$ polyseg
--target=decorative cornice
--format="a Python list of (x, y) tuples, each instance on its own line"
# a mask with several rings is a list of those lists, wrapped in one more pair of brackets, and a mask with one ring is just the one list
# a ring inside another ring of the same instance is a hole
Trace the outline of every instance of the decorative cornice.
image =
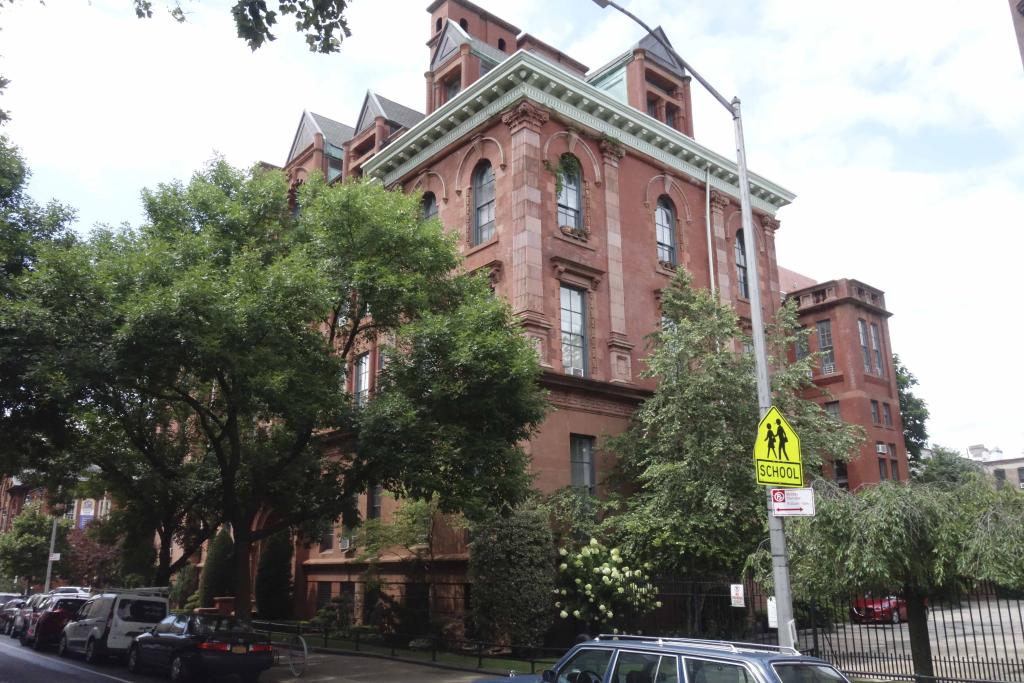
[(513, 109), (503, 114), (501, 119), (509, 128), (513, 135), (524, 128), (540, 133), (541, 128), (550, 118), (548, 112), (536, 106), (529, 101), (524, 99)]
[(772, 216), (763, 216), (761, 219), (761, 223), (766, 235), (767, 236), (773, 238), (776, 232), (780, 227), (781, 225), (780, 221)]
[[(520, 50), (511, 56), (392, 142), (363, 165), (364, 175), (380, 177), (387, 186), (411, 174), (452, 145), (525, 99), (592, 135), (603, 135), (618, 141), (627, 149), (655, 160), (677, 173), (703, 182), (708, 171), (711, 187), (739, 200), (738, 175), (735, 162), (697, 143), (685, 135), (649, 117), (571, 74), (530, 53)], [(751, 206), (771, 215), (795, 197), (791, 192), (756, 174), (750, 173)]]

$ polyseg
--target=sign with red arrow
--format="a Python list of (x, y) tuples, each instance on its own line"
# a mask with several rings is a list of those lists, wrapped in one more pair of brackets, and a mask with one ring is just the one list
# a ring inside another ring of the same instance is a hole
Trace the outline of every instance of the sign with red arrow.
[(790, 516), (815, 516), (814, 490), (810, 488), (771, 488), (772, 514), (777, 517)]

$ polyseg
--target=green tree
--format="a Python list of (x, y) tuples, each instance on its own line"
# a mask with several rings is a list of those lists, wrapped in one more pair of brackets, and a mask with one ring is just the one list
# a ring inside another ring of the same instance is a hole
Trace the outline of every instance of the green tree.
[(912, 473), (917, 471), (921, 464), (921, 453), (923, 448), (927, 447), (928, 441), (927, 421), (929, 417), (929, 411), (926, 402), (914, 394), (912, 388), (918, 385), (918, 380), (903, 364), (898, 355), (894, 354), (893, 359), (896, 376), (900, 414), (903, 426), (904, 441), (908, 454), (909, 465)]
[(235, 562), (233, 557), (234, 549), (230, 531), (226, 528), (222, 528), (209, 544), (199, 582), (200, 604), (205, 607), (213, 606), (213, 599), (217, 597), (234, 595), (236, 588)]
[(923, 483), (943, 483), (954, 486), (971, 481), (983, 475), (984, 471), (980, 464), (961, 456), (957, 451), (936, 445), (932, 449), (932, 457), (922, 460), (914, 472), (913, 477), (916, 481)]
[(256, 574), (255, 589), (257, 607), (260, 617), (264, 619), (285, 619), (290, 616), (292, 596), (292, 562), (293, 546), (290, 534), (286, 531), (281, 531), (266, 539), (263, 545)]
[(521, 509), (475, 525), (473, 540), (470, 545), (469, 575), (473, 584), (472, 614), (476, 625), (483, 639), (490, 642), (532, 647), (540, 645), (544, 634), (551, 623), (554, 582), (553, 547), (547, 516), (542, 511)]
[[(53, 520), (51, 516), (44, 514), (41, 503), (36, 502), (25, 505), (21, 512), (14, 519), (10, 530), (0, 536), (0, 574), (20, 577), (29, 586), (43, 583), (46, 574)], [(61, 519), (58, 523), (55, 551), (66, 557), (68, 552), (67, 538), (69, 527), (67, 520)], [(53, 566), (54, 576), (62, 575), (63, 565), (56, 562)]]
[(32, 372), (33, 360), (50, 348), (46, 339), (28, 333), (22, 324), (23, 287), (28, 275), (37, 269), (41, 251), (61, 248), (74, 243), (74, 235), (70, 228), (75, 212), (55, 202), (42, 207), (27, 195), (26, 188), (30, 173), (19, 151), (6, 136), (0, 136), (0, 416), (0, 471), (17, 472), (43, 455), (70, 444), (73, 437), (73, 424), (67, 419), (65, 383), (62, 377)]
[[(132, 448), (119, 462), (138, 461), (154, 472), (154, 483), (180, 478), (180, 469), (162, 470), (140, 443), (147, 435), (175, 435), (172, 424), (188, 435), (189, 458), (167, 445), (175, 468), (186, 465), (206, 474), (186, 479), (213, 486), (202, 497), (232, 529), (238, 612), (247, 615), (250, 605), (249, 559), (253, 543), (285, 528), (296, 528), (306, 537), (341, 515), (353, 523), (352, 495), (378, 484), (407, 499), (436, 498), (441, 511), (477, 513), (521, 500), (529, 489), (521, 443), (542, 419), (546, 405), (536, 383), (539, 366), (507, 305), (493, 297), (482, 278), (454, 274), (459, 263), (453, 240), (437, 221), (422, 221), (417, 198), (387, 191), (372, 182), (327, 186), (320, 177), (309, 180), (300, 191), (301, 214), (296, 218), (289, 207), (289, 187), (284, 174), (256, 169), (247, 173), (216, 161), (186, 184), (172, 183), (143, 194), (148, 221), (141, 229), (94, 233), (82, 254), (64, 260), (64, 280), (85, 283), (73, 290), (81, 305), (66, 310), (102, 311), (90, 346), (74, 356), (85, 395), (103, 404), (104, 415), (87, 426), (109, 434), (125, 433)], [(348, 369), (373, 339), (394, 341), (372, 399), (349, 396), (344, 379)], [(173, 417), (159, 429), (140, 419), (165, 412)], [(256, 529), (257, 515), (270, 508), (276, 521)], [(37, 278), (59, 280), (56, 266)], [(128, 431), (125, 421), (142, 425)]]
[[(692, 287), (689, 274), (681, 269), (662, 295), (663, 326), (652, 335), (645, 376), (658, 378), (658, 389), (635, 413), (629, 430), (608, 444), (619, 457), (618, 482), (630, 492), (620, 500), (620, 512), (605, 519), (602, 533), (625, 554), (654, 564), (657, 570), (689, 576), (735, 576), (764, 535), (766, 504), (763, 488), (756, 484), (751, 455), (758, 417), (752, 354), (737, 351), (743, 336), (735, 310), (719, 301), (716, 293)], [(768, 341), (773, 371), (774, 401), (801, 436), (805, 477), (817, 477), (823, 460), (845, 460), (860, 441), (858, 430), (830, 419), (817, 404), (798, 395), (816, 391), (808, 379), (814, 356), (790, 363), (786, 357), (804, 332), (797, 328), (793, 306), (784, 306), (770, 328)]]
[(197, 591), (199, 584), (199, 573), (195, 565), (190, 563), (181, 568), (177, 573), (171, 586), (168, 597), (170, 603), (173, 608), (181, 609), (192, 595)]
[[(310, 51), (330, 54), (338, 50), (343, 39), (351, 35), (344, 13), (349, 0), (278, 0), (276, 12), (272, 4), (264, 0), (236, 0), (230, 11), (236, 25), (238, 37), (243, 39), (254, 52), (266, 42), (276, 40), (271, 31), (280, 16), (293, 19), (296, 30), (303, 33)], [(153, 17), (153, 0), (133, 0), (136, 14), (140, 18)], [(170, 15), (180, 22), (186, 21), (187, 16), (180, 3), (176, 1), (169, 8)]]
[[(852, 591), (877, 590), (900, 592), (907, 601), (909, 630), (915, 673), (933, 676), (926, 612), (928, 594), (964, 579), (990, 580), (1007, 587), (1024, 587), (1024, 543), (1018, 531), (1024, 527), (1024, 498), (1011, 491), (995, 491), (982, 476), (968, 476), (958, 481), (938, 480), (931, 482), (886, 482), (851, 493), (824, 481), (816, 482), (816, 516), (797, 520), (787, 525), (791, 574), (795, 593), (805, 598), (846, 597)], [(766, 562), (760, 578), (770, 581)]]

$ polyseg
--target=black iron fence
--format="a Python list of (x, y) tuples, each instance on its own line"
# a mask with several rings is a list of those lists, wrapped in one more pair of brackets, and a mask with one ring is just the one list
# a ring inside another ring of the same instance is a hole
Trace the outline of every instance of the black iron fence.
[[(933, 679), (944, 681), (1024, 681), (1024, 596), (981, 582), (928, 596), (924, 620)], [(922, 680), (926, 671), (915, 665), (907, 601), (900, 595), (877, 591), (841, 599), (794, 603), (800, 648), (860, 677)], [(479, 651), (480, 657), (505, 656), (517, 647), (479, 643), (471, 618), (472, 590), (468, 584), (453, 582), (429, 583), (375, 583), (343, 592), (350, 601), (346, 634), (365, 643), (386, 633), (403, 635), (391, 640), (404, 648), (410, 642), (442, 652)], [(730, 585), (724, 581), (656, 580), (662, 606), (632, 625), (638, 631), (659, 635), (718, 639), (771, 644), (778, 643), (777, 629), (769, 626), (769, 598), (755, 582), (745, 582), (743, 607), (733, 606)], [(545, 658), (568, 648), (582, 627), (556, 618), (545, 642)]]

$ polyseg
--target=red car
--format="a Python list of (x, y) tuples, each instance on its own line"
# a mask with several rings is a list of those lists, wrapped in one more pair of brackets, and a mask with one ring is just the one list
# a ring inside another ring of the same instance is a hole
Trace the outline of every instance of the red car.
[(87, 601), (89, 595), (76, 595), (60, 594), (51, 597), (47, 602), (43, 604), (40, 610), (30, 615), (27, 625), (20, 638), (21, 645), (31, 644), (33, 648), (38, 650), (58, 642), (65, 626), (81, 605)]
[(867, 597), (854, 599), (850, 609), (851, 620), (856, 623), (887, 623), (898, 624), (907, 619), (907, 602), (900, 596), (875, 597), (865, 596)]

